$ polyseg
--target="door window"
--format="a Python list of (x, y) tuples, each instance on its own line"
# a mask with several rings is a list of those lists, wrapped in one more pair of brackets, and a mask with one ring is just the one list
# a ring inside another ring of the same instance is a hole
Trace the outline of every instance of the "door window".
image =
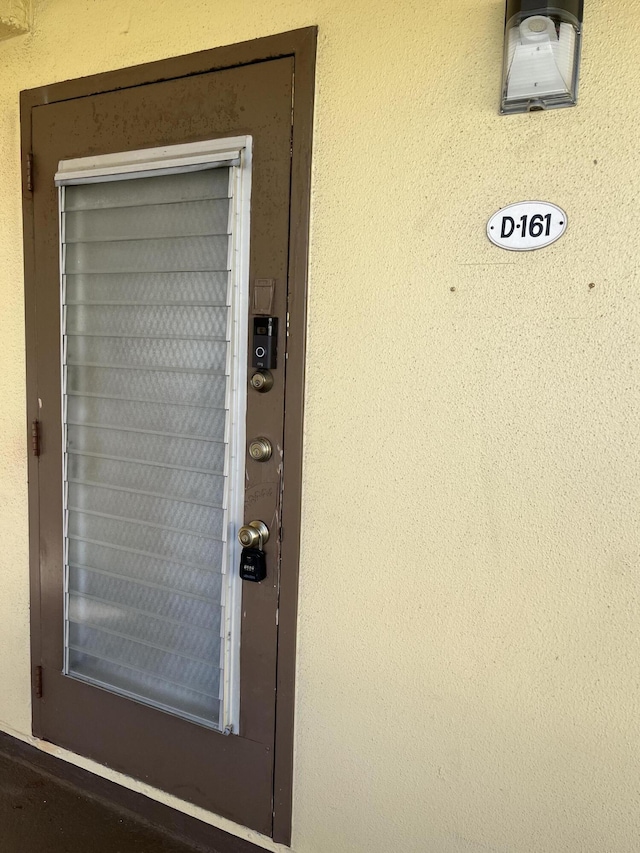
[[(250, 161), (248, 140), (232, 161), (208, 162), (202, 145), (129, 153), (113, 166), (114, 156), (62, 163), (58, 174), (61, 226), (63, 453), (65, 588), (65, 674), (207, 726), (231, 732), (238, 729), (239, 602), (241, 598), (236, 533), (243, 520), (245, 422), (247, 266)], [(223, 139), (210, 148), (221, 152), (227, 146)]]

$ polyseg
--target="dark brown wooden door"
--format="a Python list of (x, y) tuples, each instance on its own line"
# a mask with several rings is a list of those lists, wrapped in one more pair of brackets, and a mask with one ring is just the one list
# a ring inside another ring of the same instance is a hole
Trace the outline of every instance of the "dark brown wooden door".
[(228, 736), (64, 675), (63, 532), (59, 249), (58, 200), (53, 178), (62, 160), (249, 134), (253, 140), (250, 270), (251, 288), (257, 279), (276, 279), (273, 315), (281, 318), (279, 330), (280, 367), (274, 370), (274, 386), (267, 395), (247, 389), (247, 438), (266, 436), (279, 451), (283, 447), (284, 371), (289, 238), (293, 59), (286, 57), (236, 68), (176, 78), (38, 106), (32, 109), (34, 278), (36, 298), (35, 325), (35, 380), (41, 435), (37, 477), (40, 605), (38, 628), (42, 682), (36, 728), (39, 736), (266, 834), (272, 834), (278, 587), (280, 548), (279, 532), (282, 456), (277, 451), (267, 463), (246, 459), (246, 521), (261, 518), (272, 528), (267, 548), (268, 576), (262, 583), (243, 583), (240, 673), (240, 731)]

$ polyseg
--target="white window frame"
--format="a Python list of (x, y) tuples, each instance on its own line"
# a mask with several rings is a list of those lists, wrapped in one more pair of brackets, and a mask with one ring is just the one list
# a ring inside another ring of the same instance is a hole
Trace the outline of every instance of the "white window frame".
[[(66, 186), (147, 177), (207, 169), (217, 166), (230, 167), (229, 182), (230, 269), (228, 334), (229, 346), (227, 367), (229, 376), (226, 404), (229, 411), (225, 473), (225, 505), (227, 512), (226, 539), (223, 558), (223, 595), (224, 617), (223, 632), (220, 729), (226, 734), (239, 734), (240, 706), (240, 654), (242, 595), (242, 582), (239, 576), (241, 550), (236, 533), (244, 522), (244, 494), (246, 443), (246, 398), (247, 378), (252, 152), (252, 137), (248, 135), (60, 161), (54, 182), (59, 189), (60, 255), (61, 343), (65, 342), (64, 281), (64, 190)], [(66, 413), (63, 409), (63, 489), (65, 561), (67, 567), (67, 518)], [(66, 398), (65, 353), (61, 345), (62, 407)], [(68, 572), (65, 571), (65, 633), (68, 625)], [(68, 636), (65, 636), (65, 675), (67, 671)]]

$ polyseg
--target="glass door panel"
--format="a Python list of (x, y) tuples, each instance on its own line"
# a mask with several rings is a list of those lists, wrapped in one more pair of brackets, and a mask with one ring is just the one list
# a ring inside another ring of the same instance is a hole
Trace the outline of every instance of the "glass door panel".
[(237, 166), (220, 165), (195, 171), (67, 184), (60, 187), (62, 290), (63, 468), (65, 535), (65, 674), (220, 731), (232, 725), (239, 641), (231, 629), (239, 591), (233, 567), (237, 555), (233, 534), (242, 521), (234, 495), (243, 486), (243, 472), (229, 462), (244, 457), (244, 417), (237, 417), (237, 389), (246, 387), (240, 366), (246, 364), (246, 350), (237, 357), (239, 304), (246, 300), (238, 271), (233, 269), (237, 199), (233, 198)]

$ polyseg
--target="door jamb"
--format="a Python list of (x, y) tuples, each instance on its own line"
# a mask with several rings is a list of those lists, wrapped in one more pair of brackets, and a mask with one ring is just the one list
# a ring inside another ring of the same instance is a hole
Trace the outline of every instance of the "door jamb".
[[(287, 309), (289, 317), (285, 374), (286, 400), (283, 441), (288, 451), (282, 484), (287, 500), (283, 505), (278, 623), (273, 812), (273, 840), (290, 846), (291, 836), (295, 692), (295, 665), (300, 539), (300, 507), (302, 487), (302, 449), (310, 208), (311, 166), (317, 27), (309, 27), (280, 34), (55, 84), (21, 92), (21, 147), (23, 207), (27, 376), (27, 432), (30, 441), (32, 423), (38, 420), (36, 361), (34, 256), (31, 250), (34, 238), (32, 182), (38, 180), (37, 163), (32, 163), (32, 111), (39, 106), (197, 74), (201, 74), (284, 57), (293, 57), (295, 90), (292, 118), (288, 291)], [(28, 460), (29, 496), (29, 542), (32, 622), (31, 631), (31, 654), (33, 678), (32, 724), (35, 737), (41, 735), (40, 706), (37, 695), (37, 668), (41, 659), (39, 545), (38, 458), (30, 453)]]

